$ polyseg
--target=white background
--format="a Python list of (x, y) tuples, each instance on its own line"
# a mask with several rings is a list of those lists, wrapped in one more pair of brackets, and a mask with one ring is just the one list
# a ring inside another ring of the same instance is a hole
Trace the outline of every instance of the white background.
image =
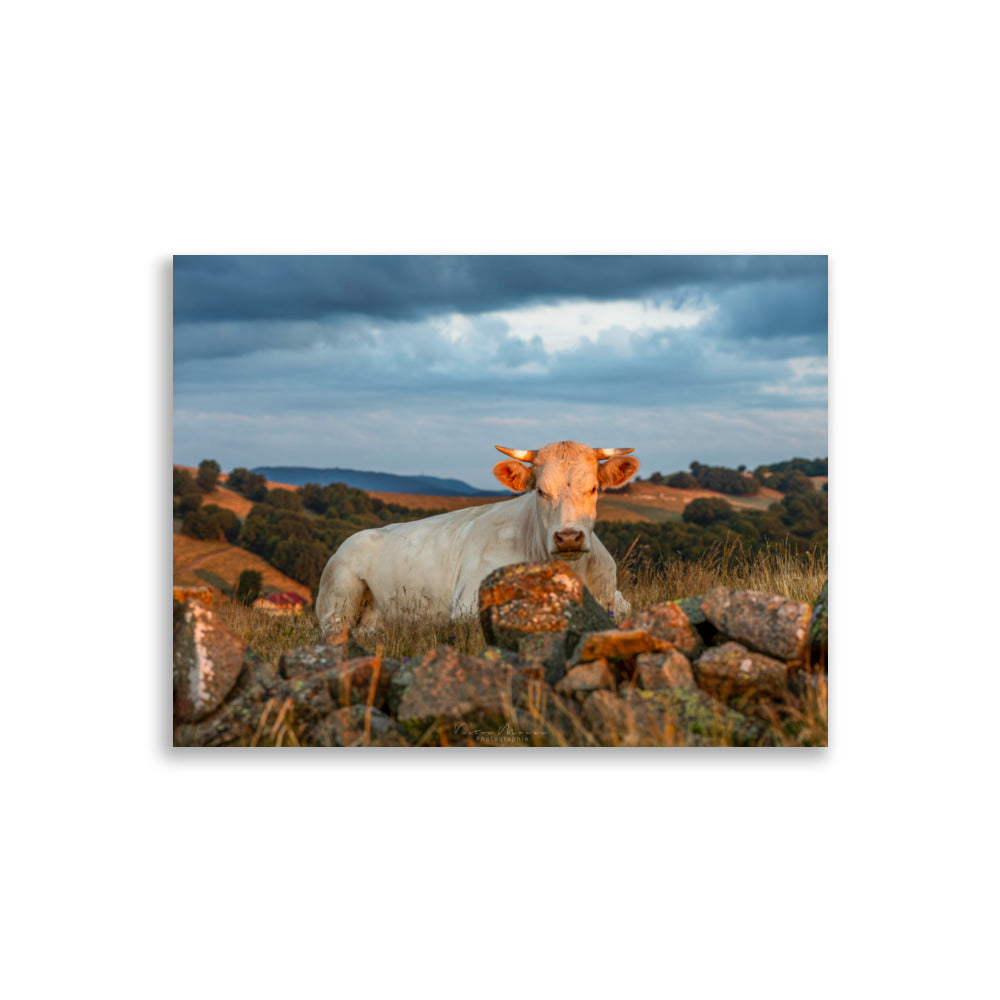
[[(993, 498), (996, 176), (993, 33), (983, 4), (802, 3), (212, 4), (111, 4), (25, 6), (4, 15), (4, 336), (6, 692), (4, 829), (5, 977), (16, 997), (551, 996), (983, 996), (995, 985), (996, 831)], [(215, 753), (169, 750), (170, 254), (286, 252), (806, 252), (831, 254), (832, 747), (828, 751)]]

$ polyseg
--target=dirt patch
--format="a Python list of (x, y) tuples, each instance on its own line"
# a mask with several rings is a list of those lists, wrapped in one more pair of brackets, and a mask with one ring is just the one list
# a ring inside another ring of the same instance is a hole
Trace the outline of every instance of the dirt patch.
[(391, 503), (414, 510), (445, 510), (450, 511), (488, 504), (513, 498), (514, 494), (509, 497), (465, 497), (422, 495), (376, 491), (365, 491), (370, 496), (381, 500), (386, 503)]

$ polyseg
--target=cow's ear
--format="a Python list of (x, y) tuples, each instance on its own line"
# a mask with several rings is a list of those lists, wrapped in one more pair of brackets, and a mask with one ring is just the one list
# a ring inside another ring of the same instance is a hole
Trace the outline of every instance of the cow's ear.
[(616, 488), (622, 485), (634, 476), (640, 466), (639, 460), (630, 456), (611, 457), (598, 466), (598, 477), (600, 485), (604, 488)]
[(533, 476), (531, 468), (517, 461), (510, 460), (497, 463), (493, 469), (494, 476), (503, 484), (513, 491), (522, 492), (530, 487)]

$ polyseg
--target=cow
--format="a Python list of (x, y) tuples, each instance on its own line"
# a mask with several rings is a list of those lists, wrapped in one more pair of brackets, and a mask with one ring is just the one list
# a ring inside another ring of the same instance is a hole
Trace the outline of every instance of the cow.
[(358, 532), (344, 541), (324, 567), (316, 599), (316, 611), (324, 637), (348, 627), (375, 628), (392, 615), (408, 618), (462, 617), (477, 612), (479, 584), (494, 569), (517, 562), (562, 559), (572, 561), (575, 572), (599, 601), (619, 615), (631, 609), (616, 587), (616, 562), (593, 532), (599, 489), (623, 486), (640, 468), (631, 448), (596, 449), (571, 441), (561, 441), (534, 451), (495, 447), (510, 458), (495, 465), (492, 473), (506, 487), (521, 494), (514, 498)]

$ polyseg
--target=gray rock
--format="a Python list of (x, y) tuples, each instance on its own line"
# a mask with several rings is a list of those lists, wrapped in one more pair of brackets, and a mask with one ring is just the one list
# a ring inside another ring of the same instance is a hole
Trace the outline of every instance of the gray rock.
[(234, 687), (243, 669), (246, 652), (245, 642), (220, 622), (210, 608), (195, 599), (175, 606), (173, 638), (173, 666), (174, 722), (198, 722), (215, 711)]
[(787, 664), (758, 653), (750, 651), (736, 642), (728, 642), (707, 650), (694, 662), (693, 669), (698, 686), (714, 697), (723, 700), (748, 695), (779, 697), (787, 688), (789, 673)]
[(645, 690), (657, 690), (667, 688), (694, 688), (696, 684), (691, 664), (687, 657), (677, 649), (668, 652), (644, 653), (637, 657), (636, 672), (639, 683)]
[(513, 708), (519, 697), (529, 689), (530, 681), (520, 671), (503, 662), (464, 655), (447, 646), (441, 646), (428, 652), (412, 670), (412, 679), (398, 704), (396, 716), (399, 729), (412, 739), (444, 743), (461, 742), (468, 732), (483, 726), (498, 727), (512, 722)]
[(779, 596), (755, 591), (732, 591), (720, 586), (708, 594), (700, 604), (707, 618), (728, 637), (757, 651), (794, 664), (801, 663), (804, 656), (812, 610), (809, 605)]
[(569, 670), (566, 674), (555, 686), (556, 692), (565, 696), (583, 697), (597, 690), (615, 690), (615, 678), (610, 669), (607, 661), (602, 659), (578, 664)]

